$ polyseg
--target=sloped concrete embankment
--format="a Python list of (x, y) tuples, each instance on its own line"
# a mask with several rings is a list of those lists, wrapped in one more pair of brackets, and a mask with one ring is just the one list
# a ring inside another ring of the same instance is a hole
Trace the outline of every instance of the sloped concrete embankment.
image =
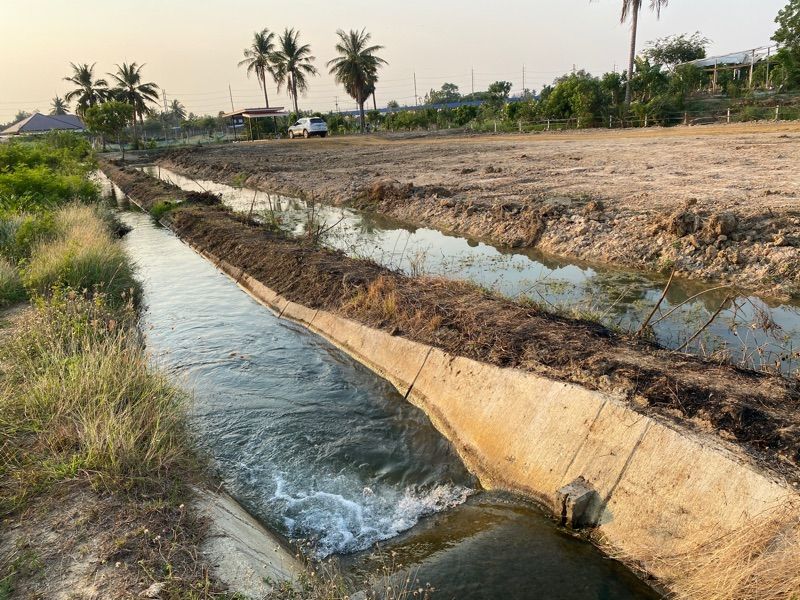
[(598, 537), (623, 558), (638, 564), (652, 574), (679, 589), (682, 575), (671, 559), (691, 555), (758, 519), (779, 515), (789, 529), (800, 519), (797, 493), (777, 477), (756, 468), (745, 456), (720, 442), (633, 411), (617, 397), (513, 369), (505, 369), (449, 354), (440, 350), (376, 330), (337, 315), (291, 302), (224, 260), (195, 248), (260, 302), (280, 316), (297, 322), (321, 335), (392, 383), (405, 397), (427, 413), (437, 428), (453, 443), (469, 468), (478, 476), (485, 487), (514, 491), (534, 498), (560, 513), (562, 507), (555, 504), (560, 488), (582, 477), (596, 494)]
[[(290, 301), (239, 268), (199, 247), (194, 247), (257, 299), (283, 318), (294, 320), (324, 337), (391, 382), (410, 401), (424, 409), (439, 430), (450, 439), (466, 463), (486, 487), (514, 491), (536, 499), (562, 514), (588, 496), (587, 519), (598, 524), (594, 532), (611, 550), (627, 560), (636, 563), (685, 597), (767, 597), (756, 595), (713, 594), (695, 595), (688, 593), (699, 577), (693, 567), (755, 526), (772, 536), (749, 554), (734, 548), (719, 560), (703, 563), (702, 579), (718, 577), (721, 592), (741, 583), (724, 579), (734, 572), (744, 572), (759, 560), (772, 561), (771, 552), (790, 554), (787, 565), (796, 567), (800, 556), (790, 557), (799, 544), (800, 503), (795, 490), (767, 467), (762, 467), (737, 446), (714, 435), (695, 432), (660, 417), (638, 413), (620, 396), (560, 381), (531, 372), (486, 364), (362, 325), (343, 316)], [(587, 482), (577, 487), (588, 494), (567, 501), (559, 491), (573, 482)], [(769, 598), (793, 597), (789, 594), (769, 594)]]

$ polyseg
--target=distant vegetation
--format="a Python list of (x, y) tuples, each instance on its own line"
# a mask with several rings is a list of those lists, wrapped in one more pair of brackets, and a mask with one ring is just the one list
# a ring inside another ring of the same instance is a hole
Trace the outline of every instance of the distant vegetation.
[[(299, 29), (287, 28), (280, 34), (265, 28), (255, 32), (239, 63), (256, 79), (264, 97), (264, 105), (270, 107), (269, 89), (273, 84), (279, 93), (285, 90), (292, 103), (293, 114), (276, 120), (253, 120), (238, 136), (261, 138), (285, 132), (286, 127), (299, 116), (324, 116), (332, 134), (378, 129), (401, 130), (468, 127), (480, 131), (526, 131), (542, 129), (668, 125), (726, 117), (729, 107), (732, 121), (800, 117), (800, 0), (789, 0), (776, 19), (778, 27), (773, 39), (781, 48), (767, 60), (758, 60), (751, 72), (749, 66), (719, 69), (715, 78), (711, 70), (690, 64), (704, 57), (711, 41), (698, 32), (673, 35), (650, 42), (638, 50), (639, 21), (647, 7), (659, 18), (669, 0), (621, 0), (620, 20), (631, 25), (630, 66), (624, 71), (598, 75), (576, 68), (538, 91), (526, 88), (511, 95), (511, 83), (499, 79), (485, 89), (466, 94), (450, 81), (424, 95), (424, 106), (402, 107), (392, 99), (381, 112), (374, 101), (381, 67), (388, 63), (379, 55), (383, 47), (372, 43), (367, 30), (337, 31), (336, 57), (327, 62), (328, 70), (358, 106), (357, 113), (301, 111), (300, 100), (318, 72), (310, 45), (302, 42)], [(215, 115), (195, 115), (177, 99), (162, 105), (159, 86), (143, 79), (143, 65), (133, 62), (120, 64), (106, 79), (97, 75), (94, 63), (71, 63), (72, 73), (64, 79), (75, 86), (62, 98), (57, 96), (52, 100), (51, 114), (63, 114), (73, 102), (77, 113), (85, 117), (92, 108), (113, 101), (126, 103), (133, 109), (124, 128), (108, 127), (109, 115), (94, 115), (92, 131), (100, 142), (131, 140), (135, 147), (156, 146), (156, 139), (226, 139), (235, 135), (222, 110)], [(28, 116), (27, 111), (18, 112), (15, 121)], [(372, 111), (365, 107), (372, 95)]]

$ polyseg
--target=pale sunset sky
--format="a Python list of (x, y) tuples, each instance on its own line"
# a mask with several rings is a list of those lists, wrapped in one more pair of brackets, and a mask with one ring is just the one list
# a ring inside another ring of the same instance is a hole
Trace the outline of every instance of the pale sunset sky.
[[(177, 98), (195, 114), (211, 114), (230, 109), (229, 83), (236, 108), (264, 105), (257, 83), (236, 66), (256, 29), (266, 27), (278, 33), (288, 26), (300, 29), (302, 41), (311, 44), (320, 76), (312, 79), (308, 93), (300, 102), (301, 109), (331, 110), (337, 99), (341, 109), (354, 108), (354, 102), (333, 82), (324, 64), (334, 56), (335, 30), (366, 27), (376, 44), (386, 46), (381, 55), (391, 64), (382, 71), (376, 97), (381, 106), (394, 99), (403, 104), (414, 104), (414, 72), (419, 96), (449, 81), (469, 93), (473, 69), (476, 92), (496, 80), (511, 80), (514, 91), (521, 91), (523, 64), (526, 72), (525, 86), (537, 90), (576, 65), (595, 74), (625, 67), (630, 28), (619, 24), (620, 0), (496, 0), (492, 2), (471, 0), (224, 0), (0, 0), (0, 123), (8, 121), (20, 110), (48, 112), (52, 96), (63, 95), (71, 87), (62, 78), (70, 72), (69, 63), (97, 62), (96, 72), (103, 76), (119, 62), (145, 62), (144, 77), (165, 89), (169, 100)], [(712, 40), (711, 55), (768, 45), (775, 28), (774, 19), (787, 0), (672, 0), (659, 21), (646, 7), (642, 14), (639, 48), (659, 36), (698, 31)], [(277, 94), (273, 85), (269, 90), (271, 105), (290, 105), (286, 93)]]

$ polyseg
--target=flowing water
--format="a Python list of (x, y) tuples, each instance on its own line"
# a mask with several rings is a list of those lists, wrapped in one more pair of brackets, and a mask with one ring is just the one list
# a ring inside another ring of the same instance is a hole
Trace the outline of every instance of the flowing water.
[[(296, 234), (304, 234), (309, 224), (309, 216), (313, 208), (313, 224), (328, 229), (323, 242), (352, 256), (366, 258), (411, 274), (430, 274), (468, 280), (512, 297), (525, 297), (577, 316), (584, 316), (624, 330), (637, 329), (661, 296), (667, 278), (659, 275), (569, 261), (535, 251), (501, 250), (485, 243), (426, 228), (414, 227), (374, 214), (317, 204), (312, 207), (302, 200), (185, 177), (158, 166), (143, 167), (147, 173), (189, 190), (219, 193), (226, 205), (243, 212), (252, 211), (261, 218), (278, 220), (282, 227)], [(736, 364), (749, 368), (776, 367), (788, 375), (800, 368), (800, 303), (768, 301), (754, 296), (740, 295), (707, 283), (677, 279), (670, 288), (658, 315), (651, 321), (656, 339), (666, 347), (679, 348), (723, 305), (722, 313), (687, 347), (691, 351), (705, 356), (722, 354)]]
[(490, 599), (526, 598), (605, 599), (653, 598), (657, 595), (619, 564), (602, 556), (594, 547), (559, 530), (536, 509), (519, 500), (481, 491), (452, 449), (421, 411), (407, 403), (390, 385), (322, 339), (276, 316), (255, 302), (224, 275), (144, 214), (124, 211), (123, 218), (133, 228), (123, 243), (138, 265), (144, 291), (143, 327), (152, 358), (194, 394), (190, 417), (201, 445), (211, 454), (228, 490), (260, 520), (292, 540), (313, 539), (317, 556), (339, 555), (348, 572), (376, 571), (367, 548), (384, 539), (399, 560), (440, 589), (435, 598)]

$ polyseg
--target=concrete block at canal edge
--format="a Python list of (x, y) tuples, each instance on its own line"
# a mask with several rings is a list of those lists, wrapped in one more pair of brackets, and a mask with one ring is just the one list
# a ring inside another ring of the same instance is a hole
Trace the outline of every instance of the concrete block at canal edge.
[(271, 593), (275, 584), (284, 581), (295, 581), (305, 568), (286, 547), (281, 540), (267, 530), (228, 494), (196, 489), (196, 507), (210, 523), (209, 533), (201, 548), (211, 565), (215, 577), (226, 584), (232, 591), (249, 598), (262, 598)]
[(601, 500), (596, 490), (583, 477), (579, 477), (572, 482), (557, 490), (555, 494), (555, 505), (554, 510), (556, 515), (560, 515), (562, 525), (575, 529), (581, 529), (598, 525)]

